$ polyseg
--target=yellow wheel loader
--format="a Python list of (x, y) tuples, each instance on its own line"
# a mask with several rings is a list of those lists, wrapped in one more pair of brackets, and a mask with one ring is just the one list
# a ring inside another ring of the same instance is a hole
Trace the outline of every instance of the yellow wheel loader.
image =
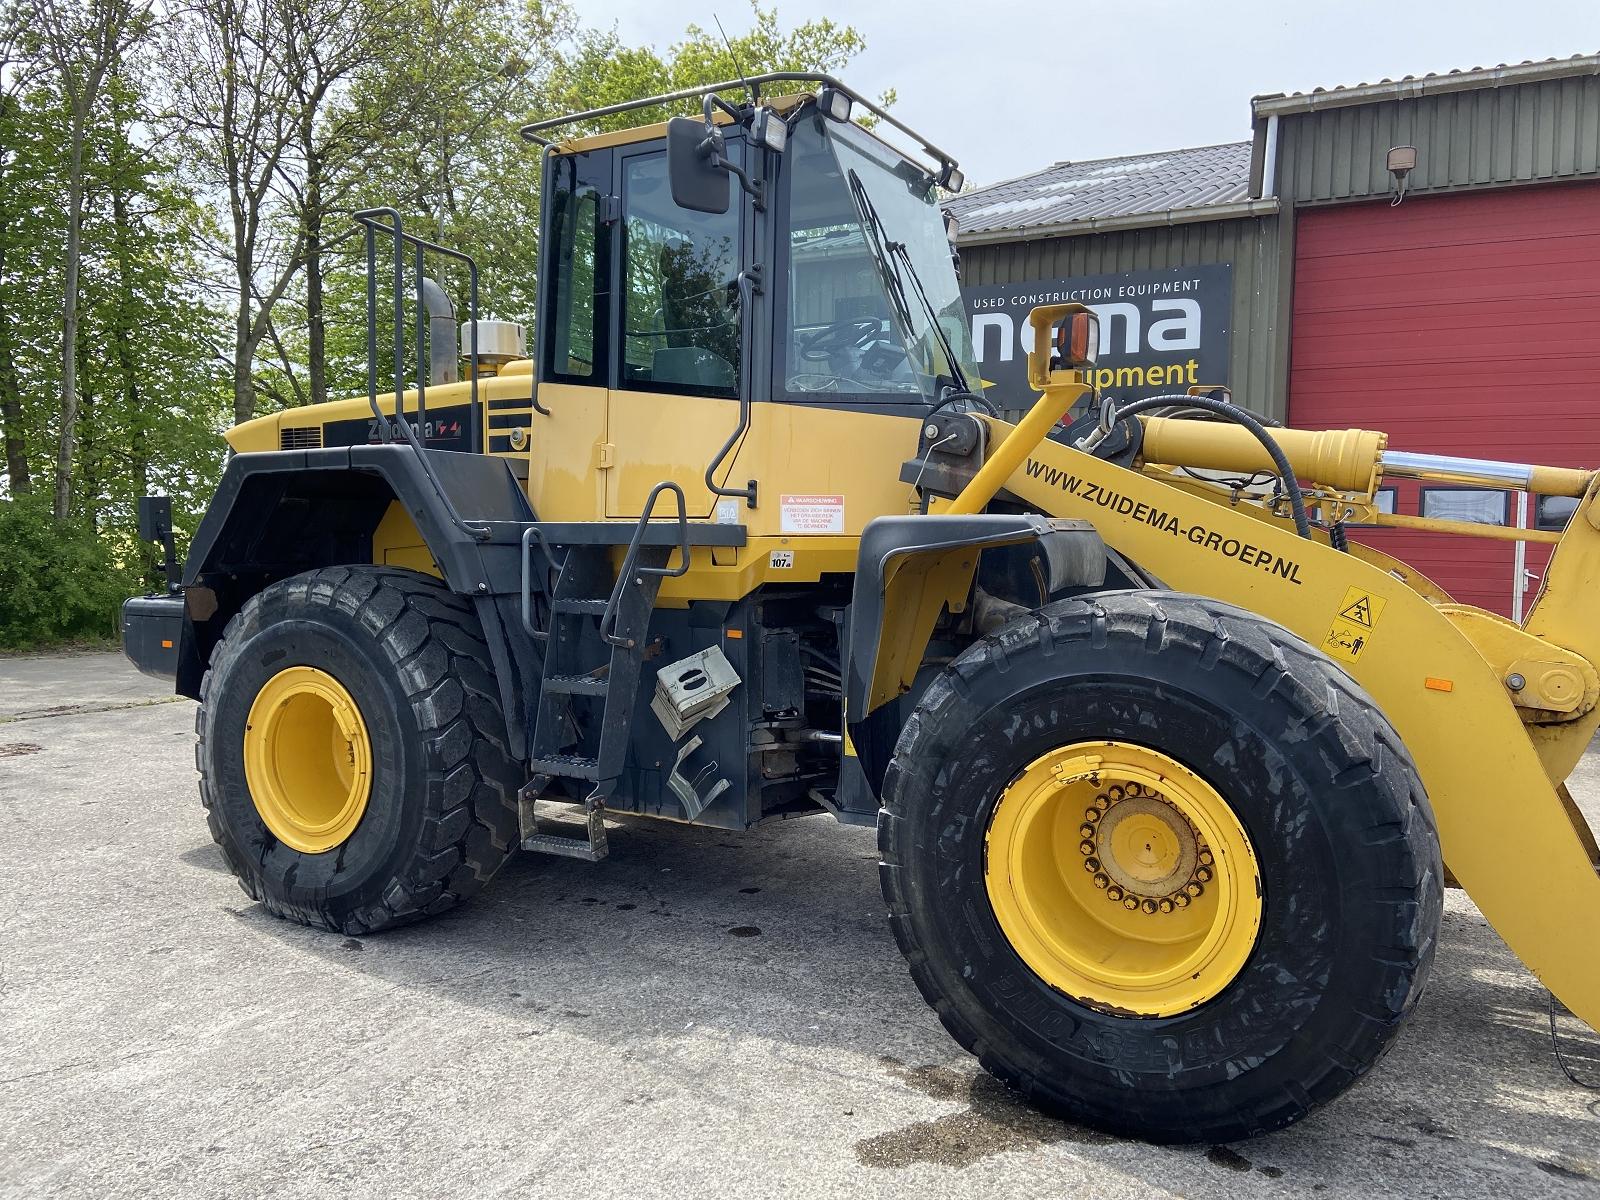
[[(1599, 516), (1594, 473), (1393, 453), (1379, 431), (1306, 432), (1268, 426), (1216, 391), (1111, 406), (1088, 383), (1101, 340), (1095, 314), (1072, 304), (1034, 310), (1029, 371), (1040, 398), (1015, 426), (982, 398), (938, 190), (960, 185), (950, 156), (832, 77), (775, 74), (580, 114), (524, 130), (544, 154), (538, 312), (531, 351), (516, 327), (480, 318), (472, 263), (405, 230), (393, 209), (360, 213), (368, 264), (368, 396), (261, 417), (227, 433), (235, 452), (179, 570), (165, 501), (142, 505), (145, 536), (168, 546), (169, 592), (127, 602), (123, 637), (131, 660), (197, 700), (201, 794), (213, 835), (247, 893), (282, 917), (352, 935), (446, 910), (476, 892), (517, 849), (602, 860), (612, 814), (736, 829), (807, 811), (877, 828), (889, 920), (918, 985), (949, 1031), (993, 1073), (1048, 1112), (1148, 1139), (1227, 1141), (1286, 1125), (1350, 1086), (1381, 1057), (1423, 989), (1435, 952), (1443, 887), (1459, 882), (1512, 949), (1576, 1015), (1600, 1026), (1600, 853), (1562, 784), (1600, 723)], [(1452, 601), (1424, 576), (1344, 536), (1347, 525), (1401, 523), (1480, 537), (1493, 530), (1379, 513), (1374, 490), (1398, 475), (1526, 490), (1578, 500), (1537, 600), (1522, 625)], [(601, 117), (689, 102), (700, 113), (621, 132), (592, 133)], [(451, 298), (424, 268), (442, 257), (468, 282), (459, 353)]]

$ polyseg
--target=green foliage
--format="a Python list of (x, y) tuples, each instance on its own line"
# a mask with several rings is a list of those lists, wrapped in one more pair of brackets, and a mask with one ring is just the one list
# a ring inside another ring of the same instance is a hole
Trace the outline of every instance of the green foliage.
[[(52, 5), (33, 0), (0, 1), (0, 297), (0, 648), (113, 633), (119, 599), (156, 583), (153, 550), (134, 539), (136, 498), (145, 493), (170, 494), (180, 541), (203, 514), (224, 460), (223, 432), (235, 417), (366, 391), (365, 256), (349, 214), (362, 207), (394, 205), (412, 232), (470, 253), (480, 266), (480, 314), (532, 324), (536, 299), (541, 155), (516, 133), (528, 121), (750, 72), (842, 69), (864, 46), (855, 30), (824, 18), (784, 27), (775, 9), (754, 4), (746, 31), (731, 28), (732, 54), (719, 33), (692, 25), (668, 48), (627, 46), (616, 32), (586, 26), (572, 0), (201, 0), (157, 10), (140, 0)], [(61, 433), (69, 147), (75, 127), (82, 130), (82, 247), (77, 314), (70, 512), (55, 521), (50, 503)], [(72, 68), (79, 51), (114, 43), (117, 49), (92, 96)], [(437, 271), (465, 320), (468, 288), (460, 270)], [(601, 124), (621, 128), (660, 118), (647, 111)], [(111, 43), (101, 36), (116, 13), (128, 22)], [(386, 341), (380, 337), (380, 372), (390, 371)]]
[(0, 502), (0, 649), (22, 649), (67, 640), (108, 639), (116, 633), (116, 613), (123, 598), (144, 588), (138, 572), (119, 562), (111, 546), (83, 520), (53, 521), (48, 496), (29, 496)]

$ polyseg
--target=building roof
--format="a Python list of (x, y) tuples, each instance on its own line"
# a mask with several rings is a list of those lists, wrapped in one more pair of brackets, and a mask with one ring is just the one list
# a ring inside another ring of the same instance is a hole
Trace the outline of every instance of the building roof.
[(1600, 54), (1578, 54), (1565, 59), (1527, 60), (1520, 63), (1452, 70), (1377, 82), (1314, 89), (1310, 92), (1282, 93), (1257, 96), (1251, 101), (1256, 118), (1373, 102), (1377, 100), (1412, 98), (1436, 93), (1494, 87), (1600, 73)]
[(961, 244), (1014, 239), (1018, 236), (1049, 236), (1243, 215), (1265, 203), (1264, 211), (1276, 211), (1275, 203), (1249, 200), (1251, 142), (1242, 142), (1081, 162), (1059, 162), (1043, 170), (962, 193), (945, 201), (945, 208), (958, 219)]

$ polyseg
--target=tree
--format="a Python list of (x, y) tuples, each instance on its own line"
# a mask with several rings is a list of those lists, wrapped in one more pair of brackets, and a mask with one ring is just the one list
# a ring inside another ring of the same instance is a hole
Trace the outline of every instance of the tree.
[[(853, 27), (825, 18), (811, 19), (785, 32), (775, 7), (762, 7), (758, 0), (751, 0), (752, 24), (748, 31), (727, 37), (690, 23), (683, 36), (663, 54), (650, 47), (626, 47), (613, 30), (584, 32), (543, 104), (553, 112), (583, 110), (751, 75), (782, 71), (838, 73), (865, 48), (865, 41)], [(675, 108), (629, 112), (595, 122), (595, 129), (627, 128), (643, 121), (663, 120), (677, 112), (699, 112), (699, 100)]]
[(11, 2), (0, 9), (0, 435), (3, 439), (7, 489), (11, 495), (24, 495), (33, 491), (25, 437), (21, 382), (17, 370), (13, 313), (7, 281), (15, 246), (21, 242), (21, 229), (30, 214), (26, 206), (18, 203), (20, 189), (17, 184), (20, 159), (29, 143), (23, 132), (26, 122), (23, 94), (31, 79), (33, 65), (20, 51), (29, 12), (24, 4)]
[(278, 0), (198, 0), (173, 23), (169, 46), (171, 57), (184, 65), (175, 76), (172, 114), (201, 191), (221, 198), (226, 214), (225, 241), (212, 248), (229, 270), (232, 352), (220, 354), (232, 369), (234, 423), (250, 420), (256, 411), (255, 358), (269, 331), (273, 307), (289, 289), (304, 260), (304, 234), (298, 229), (281, 230), (274, 222), (275, 206), (281, 202), (282, 171), (296, 136), (293, 83), (282, 70)]
[(50, 65), (70, 116), (67, 151), (67, 221), (63, 283), (59, 432), (53, 512), (56, 520), (64, 522), (70, 511), (72, 478), (78, 403), (77, 346), (84, 193), (84, 153), (90, 126), (100, 107), (107, 78), (130, 46), (149, 29), (149, 10), (142, 0), (35, 0), (31, 10), (31, 27), (40, 44), (41, 57)]

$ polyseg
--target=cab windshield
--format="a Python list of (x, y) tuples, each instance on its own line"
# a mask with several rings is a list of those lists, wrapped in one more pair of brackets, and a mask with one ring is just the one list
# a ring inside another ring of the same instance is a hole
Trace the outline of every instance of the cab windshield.
[[(794, 129), (786, 158), (791, 169), (789, 289), (783, 377), (791, 399), (824, 396), (859, 398), (881, 403), (932, 402), (963, 377), (973, 387), (978, 381), (962, 301), (935, 187), (922, 171), (860, 128), (812, 115)], [(952, 348), (956, 361), (952, 365), (944, 343)]]

